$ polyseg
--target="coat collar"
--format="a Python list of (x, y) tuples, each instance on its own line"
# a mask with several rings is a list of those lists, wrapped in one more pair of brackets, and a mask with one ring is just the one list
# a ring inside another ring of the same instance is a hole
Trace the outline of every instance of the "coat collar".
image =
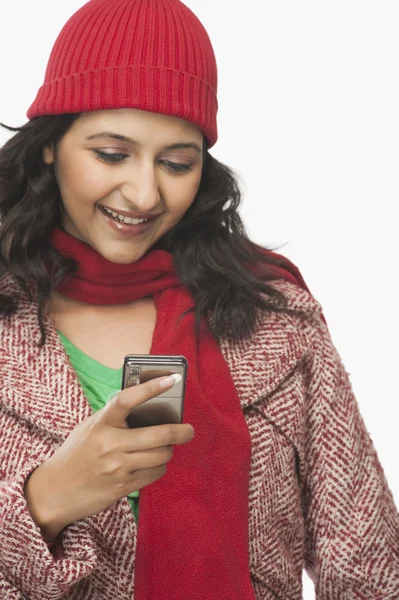
[[(15, 412), (32, 425), (41, 428), (62, 442), (78, 424), (93, 413), (85, 396), (75, 372), (69, 361), (57, 332), (48, 314), (43, 314), (47, 337), (46, 345), (39, 349), (40, 332), (37, 316), (36, 305), (21, 297), (19, 301), (17, 314), (13, 315), (2, 325), (0, 320), (0, 347), (6, 351), (5, 364), (0, 361), (1, 378), (5, 381), (5, 392), (4, 397), (9, 409)], [(16, 295), (19, 290), (11, 283), (11, 287)]]
[[(276, 389), (293, 369), (309, 348), (309, 341), (300, 324), (300, 317), (286, 313), (281, 313), (258, 311), (258, 323), (256, 331), (250, 339), (236, 342), (230, 342), (222, 341), (221, 346), (222, 352), (229, 367), (243, 408), (253, 405)], [(287, 308), (303, 311), (304, 315), (309, 317), (322, 313), (322, 308), (319, 302), (307, 291), (292, 283), (285, 280), (277, 280), (270, 283), (272, 287), (283, 293), (287, 300)]]
[[(47, 343), (40, 349), (37, 345), (40, 335), (35, 305), (21, 298), (18, 313), (0, 323), (0, 370), (3, 383), (4, 401), (9, 409), (15, 412), (32, 425), (42, 428), (59, 440), (64, 440), (79, 423), (93, 413), (56, 331), (48, 315), (43, 315), (47, 334)], [(308, 347), (307, 339), (298, 323), (298, 317), (284, 313), (266, 313), (258, 311), (258, 327), (251, 339), (235, 342), (222, 341), (220, 345), (222, 353), (229, 368), (243, 408), (255, 403), (275, 389), (284, 379), (306, 352)], [(321, 312), (321, 306), (308, 292), (287, 281), (279, 280), (273, 282), (273, 287), (284, 293), (288, 301), (288, 307), (302, 310), (306, 313), (316, 314)], [(17, 293), (16, 285), (9, 282), (7, 292)]]

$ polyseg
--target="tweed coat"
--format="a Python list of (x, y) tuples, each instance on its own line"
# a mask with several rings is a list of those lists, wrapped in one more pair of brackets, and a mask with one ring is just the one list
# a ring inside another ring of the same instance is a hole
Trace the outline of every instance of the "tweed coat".
[[(302, 570), (306, 569), (314, 583), (317, 600), (399, 600), (399, 517), (383, 471), (359, 410), (348, 375), (321, 317), (322, 307), (308, 292), (289, 282), (279, 280), (270, 283), (286, 295), (290, 307), (303, 310), (305, 315), (259, 313), (257, 330), (250, 340), (234, 343), (220, 342), (221, 350), (233, 376), (252, 440), (249, 504), (249, 568), (257, 600), (302, 600)], [(0, 322), (0, 598), (10, 600), (90, 600), (133, 600), (136, 526), (128, 500), (124, 498), (99, 514), (68, 526), (62, 534), (64, 557), (57, 560), (49, 550), (29, 513), (23, 492), (24, 483), (29, 473), (50, 456), (76, 426), (92, 412), (50, 319), (45, 315), (49, 340), (41, 350), (36, 345), (39, 335), (35, 306), (22, 298), (17, 314)], [(4, 277), (0, 290), (18, 294), (13, 283)], [(191, 600), (202, 600), (200, 592)]]

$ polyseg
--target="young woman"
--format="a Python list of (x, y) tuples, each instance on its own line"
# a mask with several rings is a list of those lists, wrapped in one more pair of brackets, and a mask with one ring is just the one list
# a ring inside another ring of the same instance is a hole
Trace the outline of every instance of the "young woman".
[[(297, 268), (285, 258), (250, 242), (238, 214), (240, 194), (234, 174), (208, 153), (217, 139), (217, 70), (211, 43), (201, 23), (180, 0), (90, 0), (66, 24), (53, 47), (44, 82), (28, 112), (28, 120), (0, 150), (0, 596), (9, 600), (90, 600), (206, 600), (301, 600), (303, 568), (309, 571), (319, 600), (393, 600), (399, 598), (399, 519), (387, 481), (359, 411), (346, 370), (332, 342), (318, 302), (311, 295)], [(171, 388), (177, 379), (158, 379), (120, 391), (122, 361), (126, 354), (184, 354), (189, 364), (183, 423), (130, 429), (126, 421), (133, 408)]]

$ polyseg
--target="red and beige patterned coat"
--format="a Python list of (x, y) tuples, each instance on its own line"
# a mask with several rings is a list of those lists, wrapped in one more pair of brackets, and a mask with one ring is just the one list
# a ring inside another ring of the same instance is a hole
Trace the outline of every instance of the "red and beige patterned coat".
[[(250, 570), (257, 600), (300, 600), (302, 596), (302, 571), (304, 567), (314, 582), (317, 600), (399, 600), (399, 517), (381, 466), (357, 405), (348, 376), (321, 316), (322, 307), (309, 293), (290, 283), (280, 280), (271, 283), (289, 297), (289, 306), (307, 311), (305, 318), (283, 314), (260, 314), (257, 331), (251, 340), (233, 344), (222, 342), (221, 349), (231, 371), (245, 414), (253, 445), (249, 505)], [(10, 600), (28, 598), (32, 600), (133, 600), (136, 526), (128, 500), (124, 498), (94, 517), (70, 525), (63, 532), (64, 559), (55, 560), (30, 516), (23, 494), (24, 482), (31, 471), (54, 452), (76, 425), (91, 414), (91, 410), (54, 328), (47, 316), (48, 342), (40, 351), (35, 344), (39, 337), (35, 306), (22, 302), (16, 315), (0, 322), (0, 598)], [(2, 288), (16, 292), (11, 283), (3, 282)]]

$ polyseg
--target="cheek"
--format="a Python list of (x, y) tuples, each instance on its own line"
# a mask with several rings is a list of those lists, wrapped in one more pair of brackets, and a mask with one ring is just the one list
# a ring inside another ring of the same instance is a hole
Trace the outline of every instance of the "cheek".
[(168, 210), (171, 215), (178, 218), (182, 215), (189, 209), (195, 198), (199, 187), (201, 176), (199, 175), (186, 179), (182, 177), (181, 181), (178, 180), (170, 184), (165, 195), (165, 202)]
[(98, 201), (102, 196), (106, 195), (107, 191), (112, 188), (112, 182), (109, 176), (104, 178), (104, 172), (100, 165), (93, 164), (93, 161), (83, 157), (81, 159), (77, 158), (73, 160), (61, 160), (56, 170), (56, 174), (62, 197), (65, 204), (69, 205), (85, 203), (92, 203)]

